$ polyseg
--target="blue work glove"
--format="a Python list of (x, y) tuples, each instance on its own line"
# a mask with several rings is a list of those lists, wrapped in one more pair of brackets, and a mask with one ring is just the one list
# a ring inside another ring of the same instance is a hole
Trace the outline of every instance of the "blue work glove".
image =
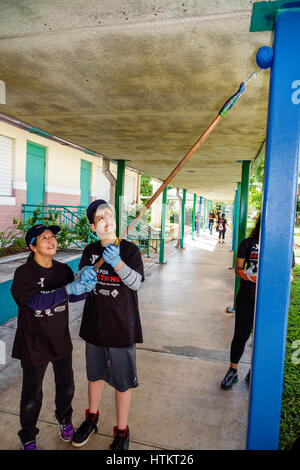
[(96, 284), (97, 280), (85, 281), (84, 283), (79, 277), (78, 279), (74, 281), (71, 283), (67, 284), (66, 288), (69, 295), (73, 295), (78, 296), (91, 291), (93, 290)]
[(93, 266), (84, 266), (80, 271), (80, 279), (84, 282), (94, 281), (97, 280), (97, 273), (94, 271)]
[(97, 278), (96, 278), (93, 280), (85, 281), (81, 281), (82, 283), (85, 287), (85, 292), (91, 292), (95, 287), (97, 282)]
[(103, 258), (106, 263), (110, 264), (113, 268), (119, 265), (121, 261), (120, 252), (120, 246), (115, 246), (111, 244), (106, 247), (106, 248), (103, 253)]
[(86, 285), (82, 282), (80, 278), (79, 278), (71, 283), (67, 284), (66, 288), (69, 295), (73, 295), (77, 296), (82, 294), (87, 291), (86, 289)]

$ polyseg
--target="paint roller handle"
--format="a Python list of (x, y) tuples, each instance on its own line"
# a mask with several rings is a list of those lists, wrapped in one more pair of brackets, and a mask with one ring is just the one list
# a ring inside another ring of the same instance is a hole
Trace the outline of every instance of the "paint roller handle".
[[(96, 264), (93, 269), (94, 269), (95, 272), (97, 272), (97, 270), (101, 267), (104, 262), (103, 256)], [(114, 246), (118, 246), (119, 245), (121, 240), (119, 239), (117, 239), (113, 244)]]
[(222, 108), (220, 110), (218, 114), (222, 117), (224, 118), (228, 113), (237, 101), (241, 95), (245, 90), (245, 84), (246, 83), (242, 82), (239, 87), (239, 88), (236, 93), (229, 98), (224, 104)]

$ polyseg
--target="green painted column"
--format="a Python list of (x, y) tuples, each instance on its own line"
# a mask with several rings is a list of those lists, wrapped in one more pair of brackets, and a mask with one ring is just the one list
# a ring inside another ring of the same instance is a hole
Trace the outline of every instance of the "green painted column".
[[(243, 161), (242, 168), (242, 177), (241, 188), (240, 203), (239, 220), (239, 224), (237, 238), (238, 242), (236, 250), (237, 249), (242, 240), (246, 239), (247, 225), (248, 203), (249, 186), (250, 172), (250, 161)], [(236, 298), (240, 285), (240, 278), (236, 276), (235, 279), (234, 307), (235, 309), (236, 302)]]
[(246, 238), (247, 226), (248, 202), (249, 189), (250, 169), (250, 165), (251, 161), (243, 161), (242, 170), (241, 194), (240, 207), (240, 220), (238, 238), (238, 244), (240, 244), (243, 239)]
[(192, 222), (192, 238), (194, 241), (195, 237), (195, 227), (196, 205), (197, 196), (198, 195), (194, 194), (193, 205)]
[(165, 252), (165, 235), (166, 217), (167, 199), (167, 195), (168, 187), (163, 190), (162, 199), (162, 205), (161, 222), (160, 243), (159, 263), (164, 264), (165, 262), (164, 254)]
[(116, 188), (115, 199), (116, 221), (116, 233), (117, 237), (121, 235), (122, 229), (122, 221), (123, 213), (124, 207), (123, 209), (124, 196), (125, 174), (125, 160), (117, 160), (117, 177)]
[(233, 267), (235, 267), (235, 260), (238, 247), (238, 236), (239, 226), (240, 210), (241, 190), (241, 184), (240, 181), (237, 185), (237, 189), (236, 198), (237, 198), (236, 203), (236, 207), (235, 226), (234, 247), (233, 252)]
[(186, 195), (186, 189), (183, 189), (182, 203), (182, 207), (181, 228), (181, 235), (180, 244), (180, 248), (184, 248), (184, 235), (185, 217), (185, 213)]

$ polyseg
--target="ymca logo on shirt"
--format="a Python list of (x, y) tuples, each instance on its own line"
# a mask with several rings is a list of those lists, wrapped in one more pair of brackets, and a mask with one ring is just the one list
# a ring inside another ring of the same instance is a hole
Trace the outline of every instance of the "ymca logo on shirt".
[(94, 265), (99, 258), (99, 255), (92, 254), (90, 260), (91, 264)]
[(38, 286), (39, 284), (41, 288), (44, 288), (44, 282), (45, 278), (40, 278), (40, 282), (38, 282)]

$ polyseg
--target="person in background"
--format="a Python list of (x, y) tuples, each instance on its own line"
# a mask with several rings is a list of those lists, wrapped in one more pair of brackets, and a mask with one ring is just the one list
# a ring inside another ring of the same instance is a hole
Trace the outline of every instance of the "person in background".
[(221, 216), (221, 212), (219, 208), (216, 213), (216, 232), (218, 232), (218, 225), (220, 221)]
[(211, 210), (211, 211), (208, 216), (209, 221), (208, 226), (208, 227), (210, 231), (210, 235), (212, 235), (212, 233), (215, 217), (216, 219), (216, 215), (214, 214), (214, 210)]
[[(240, 285), (236, 298), (235, 319), (235, 326), (233, 339), (231, 343), (230, 354), (230, 366), (224, 378), (221, 383), (221, 388), (227, 390), (231, 388), (234, 383), (238, 382), (238, 371), (237, 373), (238, 364), (244, 352), (246, 343), (250, 336), (253, 327), (255, 303), (255, 298), (259, 249), (259, 239), (261, 216), (259, 215), (256, 221), (255, 226), (251, 232), (249, 237), (242, 241), (238, 249), (235, 267), (235, 275), (241, 278)], [(245, 380), (249, 383), (250, 377), (250, 370)], [(295, 266), (295, 259), (293, 254), (292, 268)], [(293, 271), (291, 274), (291, 282), (293, 278)]]
[(227, 226), (229, 226), (225, 217), (225, 216), (224, 212), (219, 219), (218, 225), (217, 226), (219, 234), (219, 239), (218, 243), (220, 243), (224, 244), (225, 242), (226, 225)]

